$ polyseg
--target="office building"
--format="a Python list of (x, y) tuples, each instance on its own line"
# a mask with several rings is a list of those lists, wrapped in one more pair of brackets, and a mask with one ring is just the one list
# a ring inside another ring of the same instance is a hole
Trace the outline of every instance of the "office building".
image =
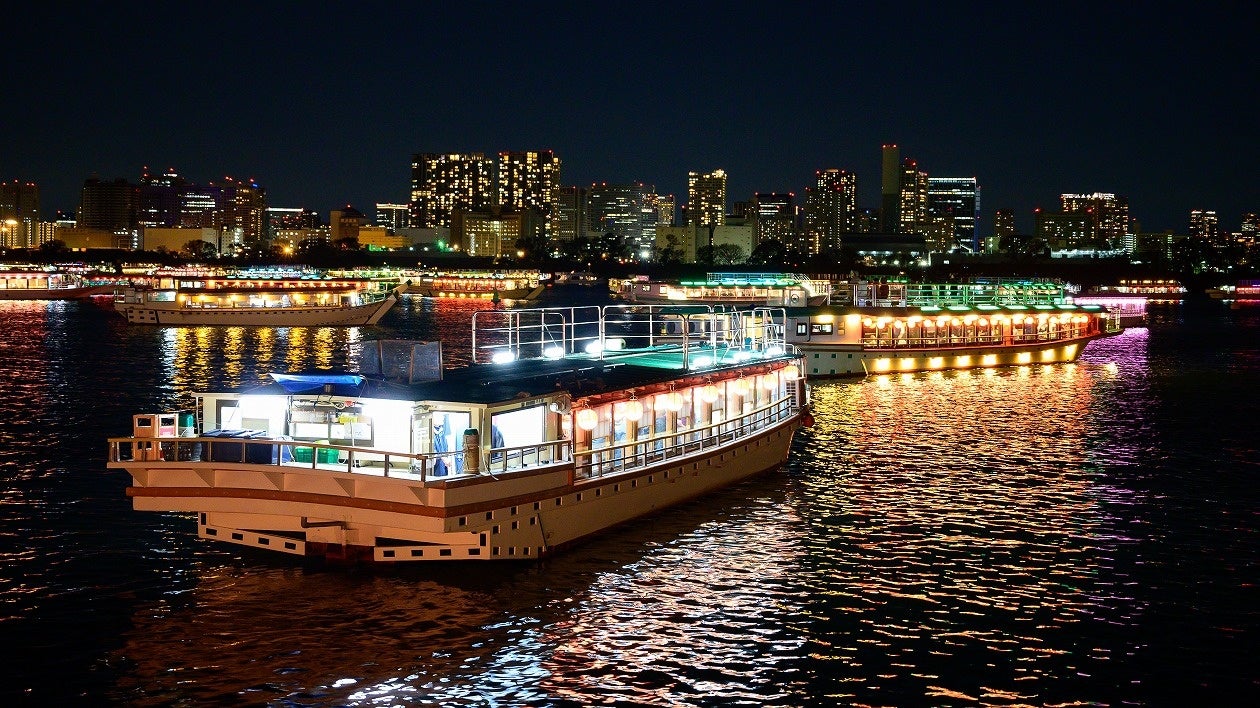
[(980, 251), (978, 220), (980, 204), (980, 190), (975, 177), (929, 177), (927, 183), (927, 201), (926, 210), (929, 218), (938, 219), (943, 218), (953, 225), (952, 233), (948, 238), (947, 250), (962, 248), (974, 252)]
[(182, 177), (172, 168), (161, 174), (152, 174), (146, 165), (142, 173), (137, 191), (136, 222), (140, 228), (177, 228), (181, 226), (181, 195), (187, 186), (187, 180)]
[(1096, 240), (1097, 226), (1093, 214), (1083, 211), (1045, 212), (1038, 209), (1035, 213), (1035, 236), (1045, 242), (1052, 251), (1073, 250), (1093, 244)]
[(136, 227), (136, 213), (137, 189), (126, 180), (121, 178), (106, 182), (96, 177), (86, 179), (81, 191), (81, 198), (76, 220), (78, 228), (82, 228), (109, 232), (130, 231)]
[(789, 249), (801, 251), (805, 245), (798, 242), (795, 226), (796, 212), (793, 193), (755, 193), (751, 207), (753, 231), (753, 246), (768, 241), (777, 242)]
[(1220, 245), (1219, 223), (1216, 211), (1195, 209), (1190, 212), (1189, 223), (1189, 236), (1203, 238), (1211, 244)]
[(555, 230), (557, 242), (570, 242), (578, 238), (587, 238), (587, 223), (588, 191), (585, 187), (573, 186), (560, 187), (556, 208)]
[(658, 216), (654, 186), (639, 183), (629, 184), (617, 184), (597, 183), (589, 187), (587, 205), (587, 232), (593, 238), (611, 234), (624, 238), (632, 246), (635, 253), (651, 252), (656, 240)]
[(375, 225), (396, 232), (410, 227), (410, 209), (409, 204), (375, 203)]

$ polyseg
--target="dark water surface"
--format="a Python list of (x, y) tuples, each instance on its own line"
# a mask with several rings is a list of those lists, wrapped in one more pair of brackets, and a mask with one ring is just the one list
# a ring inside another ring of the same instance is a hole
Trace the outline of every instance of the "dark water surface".
[(125, 472), (105, 469), (105, 437), (129, 434), (132, 414), (184, 407), (193, 392), (256, 382), (269, 371), (337, 367), (367, 338), (441, 338), (448, 361), (467, 361), (470, 308), (409, 298), (373, 329), (159, 328), (133, 326), (91, 303), (0, 302), (0, 644), (11, 658), (0, 662), (2, 704), (585, 706), (589, 705), (926, 706), (1231, 705), (1253, 703), (1260, 694), (1257, 636), (1260, 309), (1233, 310), (1202, 300), (1155, 312), (1150, 326), (1091, 343), (1079, 363), (984, 372), (896, 376), (814, 385), (817, 425), (799, 436), (790, 465), (713, 496), (617, 529), (552, 560), (514, 564), (423, 565), (380, 570), (306, 567), (287, 558), (198, 540), (191, 517), (131, 511)]

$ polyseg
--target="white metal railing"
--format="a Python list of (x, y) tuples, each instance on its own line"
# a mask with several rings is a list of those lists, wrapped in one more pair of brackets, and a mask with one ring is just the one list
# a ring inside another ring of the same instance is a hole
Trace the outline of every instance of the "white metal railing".
[(763, 407), (727, 420), (672, 432), (659, 433), (646, 438), (610, 446), (574, 452), (575, 479), (595, 478), (657, 463), (662, 461), (728, 445), (755, 435), (774, 424), (795, 417), (800, 407), (795, 396), (788, 396)]
[[(126, 437), (108, 439), (110, 462), (207, 462), (274, 465), (279, 468), (296, 467), (386, 477), (404, 475), (419, 476), (422, 482), (432, 478), (466, 473), (463, 452), (412, 453), (392, 452), (368, 448), (273, 438), (171, 437)], [(554, 443), (568, 445), (567, 440)]]
[(790, 387), (787, 397), (727, 420), (671, 432), (665, 432), (618, 445), (575, 451), (571, 440), (554, 440), (541, 443), (481, 450), (475, 469), (462, 451), (435, 453), (405, 453), (358, 447), (271, 438), (169, 437), (137, 437), (109, 438), (108, 460), (115, 463), (136, 462), (262, 464), (282, 469), (295, 467), (384, 477), (417, 476), (421, 482), (453, 476), (497, 475), (554, 464), (574, 462), (574, 479), (602, 476), (727, 445), (757, 434), (769, 426), (796, 416), (803, 401), (795, 387)]
[(689, 349), (704, 345), (711, 349), (747, 350), (761, 354), (773, 348), (788, 349), (784, 339), (786, 309), (776, 306), (757, 306), (738, 309), (719, 304), (697, 305), (616, 305), (481, 311), (473, 313), (472, 344), (474, 363), (493, 361), (500, 355), (512, 359), (547, 357), (554, 358), (584, 352), (603, 358), (623, 351), (655, 347), (663, 343), (683, 346), (685, 367)]

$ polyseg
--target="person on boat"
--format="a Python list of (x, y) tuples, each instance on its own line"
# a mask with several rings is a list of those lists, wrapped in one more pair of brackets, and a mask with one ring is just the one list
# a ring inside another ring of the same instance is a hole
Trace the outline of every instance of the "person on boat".
[[(433, 433), (433, 451), (439, 453), (445, 453), (449, 452), (449, 445), (447, 437), (447, 416), (443, 416), (435, 421)], [(444, 476), (448, 474), (447, 465), (443, 458), (438, 458), (435, 463), (434, 468), (434, 476)]]

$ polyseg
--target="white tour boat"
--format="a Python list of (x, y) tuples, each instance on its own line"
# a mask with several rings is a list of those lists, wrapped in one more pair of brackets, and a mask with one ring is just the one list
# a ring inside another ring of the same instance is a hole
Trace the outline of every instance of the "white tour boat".
[(780, 273), (732, 273), (716, 272), (706, 274), (705, 280), (663, 281), (640, 276), (620, 281), (616, 295), (629, 302), (651, 304), (718, 304), (738, 306), (796, 306), (819, 305), (829, 302), (831, 284), (829, 280), (811, 279), (803, 275)]
[(115, 308), (129, 323), (186, 326), (364, 326), (376, 324), (408, 288), (405, 283), (386, 290), (367, 279), (345, 278), (316, 279), (302, 278), (249, 279), (222, 277), (175, 282), (163, 287), (128, 287), (116, 293)]
[(473, 315), (473, 364), (446, 371), (441, 364), (441, 343), (382, 341), (364, 347), (357, 373), (272, 374), (268, 384), (240, 391), (198, 394), (191, 412), (135, 416), (133, 436), (109, 439), (108, 467), (128, 471), (133, 482), (127, 491), (137, 510), (194, 513), (200, 537), (288, 554), (350, 560), (409, 561), (530, 559), (544, 556), (584, 537), (783, 464), (798, 426), (810, 423), (800, 355), (782, 340), (784, 311), (765, 308), (719, 313), (713, 307), (647, 308), (608, 307), (481, 311)]
[(1090, 340), (1122, 331), (1118, 314), (1098, 305), (1061, 304), (894, 307), (827, 307), (788, 310), (786, 340), (803, 352), (806, 373), (812, 377), (833, 377), (1067, 362), (1076, 360)]
[(68, 300), (85, 299), (96, 296), (109, 296), (115, 288), (112, 284), (95, 282), (88, 274), (30, 267), (16, 267), (12, 268), (0, 266), (0, 300)]

